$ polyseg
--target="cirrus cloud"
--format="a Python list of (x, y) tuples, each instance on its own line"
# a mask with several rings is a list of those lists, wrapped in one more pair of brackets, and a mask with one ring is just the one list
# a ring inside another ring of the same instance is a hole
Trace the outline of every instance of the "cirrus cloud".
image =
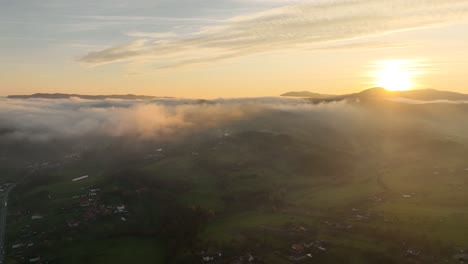
[(117, 62), (136, 62), (155, 63), (158, 68), (178, 67), (190, 64), (217, 61), (225, 59), (272, 51), (294, 49), (320, 49), (344, 41), (351, 40), (364, 41), (369, 37), (401, 31), (465, 22), (468, 17), (468, 0), (456, 0), (452, 1), (438, 0), (400, 0), (384, 1), (362, 0), (328, 0), (293, 4), (257, 13), (229, 18), (216, 25), (201, 27), (195, 32), (174, 38), (175, 34), (139, 32), (130, 35), (140, 39), (130, 43), (88, 53), (78, 60), (84, 63), (94, 65), (105, 64)]

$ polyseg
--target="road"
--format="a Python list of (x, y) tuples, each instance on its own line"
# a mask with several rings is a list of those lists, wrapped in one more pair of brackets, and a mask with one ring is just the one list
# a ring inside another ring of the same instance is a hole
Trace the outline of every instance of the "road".
[(0, 208), (1, 206), (0, 213), (0, 263), (3, 263), (4, 261), (5, 248), (4, 247), (6, 226), (7, 214), (8, 198), (10, 191), (15, 187), (14, 183), (13, 185), (9, 186), (7, 190), (5, 190), (3, 194), (3, 198), (1, 201)]

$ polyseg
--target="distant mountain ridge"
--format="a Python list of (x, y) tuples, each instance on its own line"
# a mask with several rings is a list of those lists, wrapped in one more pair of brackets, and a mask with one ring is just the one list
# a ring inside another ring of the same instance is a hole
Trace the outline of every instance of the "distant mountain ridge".
[[(313, 102), (329, 102), (345, 100), (373, 100), (399, 98), (422, 101), (435, 101), (439, 100), (458, 101), (468, 101), (468, 94), (449, 91), (443, 91), (432, 89), (425, 89), (402, 91), (389, 91), (379, 87), (374, 87), (357, 93), (338, 95), (323, 94), (306, 91), (298, 91), (288, 92), (281, 95), (283, 97), (294, 97), (307, 99)], [(162, 98), (174, 98), (172, 97), (162, 97), (142, 95), (127, 94), (125, 95), (85, 95), (77, 94), (55, 93), (37, 93), (30, 95), (9, 95), (8, 98), (13, 99), (65, 99), (78, 98), (88, 100), (121, 99), (119, 100), (148, 100)]]
[(30, 95), (9, 95), (8, 98), (15, 99), (66, 99), (77, 98), (89, 100), (117, 99), (124, 100), (146, 100), (160, 98), (169, 98), (167, 97), (161, 97), (141, 95), (128, 94), (124, 95), (85, 95), (75, 94), (53, 93), (37, 93)]
[(288, 97), (297, 97), (314, 98), (327, 98), (336, 96), (337, 95), (323, 94), (306, 91), (291, 91), (293, 92), (288, 92), (281, 95), (281, 96)]
[[(468, 100), (468, 94), (449, 91), (441, 91), (433, 89), (425, 89), (401, 91), (389, 91), (383, 88), (377, 87), (373, 88), (367, 89), (357, 93), (331, 96), (310, 92), (292, 92), (286, 93), (280, 96), (286, 96), (303, 97), (318, 102), (333, 101), (337, 101), (353, 99), (367, 100), (372, 99), (376, 100), (380, 99), (401, 98), (422, 101), (435, 101), (439, 100), (460, 101)], [(301, 95), (303, 96), (296, 96)]]

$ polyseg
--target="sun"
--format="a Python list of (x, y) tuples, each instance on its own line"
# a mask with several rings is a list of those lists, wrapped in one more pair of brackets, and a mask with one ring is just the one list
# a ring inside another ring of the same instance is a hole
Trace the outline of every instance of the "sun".
[(387, 60), (376, 63), (376, 71), (374, 72), (375, 84), (376, 86), (384, 88), (391, 91), (402, 91), (409, 90), (413, 88), (413, 78), (414, 72), (412, 72), (411, 62), (404, 60)]

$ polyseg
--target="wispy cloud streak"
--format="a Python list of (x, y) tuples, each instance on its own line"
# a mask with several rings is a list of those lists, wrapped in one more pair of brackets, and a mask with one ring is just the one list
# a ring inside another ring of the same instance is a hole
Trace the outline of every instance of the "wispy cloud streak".
[(338, 41), (355, 40), (361, 40), (374, 36), (401, 31), (465, 22), (468, 17), (468, 0), (456, 0), (452, 1), (436, 0), (400, 0), (384, 1), (362, 0), (329, 0), (302, 3), (276, 8), (262, 12), (243, 16), (232, 17), (215, 26), (206, 26), (191, 34), (176, 38), (171, 35), (157, 34), (146, 34), (134, 32), (133, 36), (140, 39), (134, 42), (89, 53), (80, 58), (80, 62), (95, 65), (125, 61), (132, 62), (155, 62), (162, 68), (198, 63), (217, 61), (224, 58), (231, 58), (272, 51), (292, 49), (322, 49), (327, 46), (334, 46)]

